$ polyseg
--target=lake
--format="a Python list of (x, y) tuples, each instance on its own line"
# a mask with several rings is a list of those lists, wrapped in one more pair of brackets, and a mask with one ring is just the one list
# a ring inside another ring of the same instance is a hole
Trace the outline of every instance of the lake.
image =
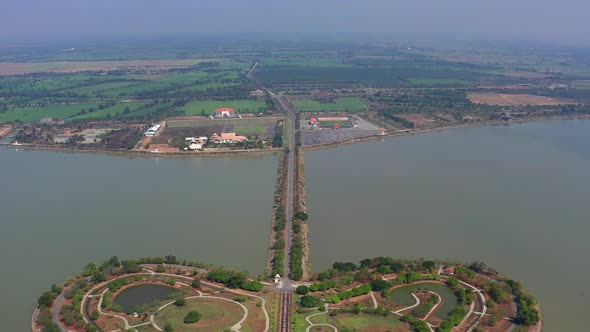
[(375, 256), (445, 258), (467, 261), (480, 260), (524, 284), (541, 301), (545, 320), (544, 331), (583, 331), (588, 329), (585, 317), (590, 306), (590, 292), (586, 286), (586, 277), (590, 275), (590, 145), (590, 120), (560, 120), (500, 126), (475, 127), (374, 141), (305, 153), (312, 267), (314, 271), (326, 269), (336, 260), (357, 262), (362, 258)]
[(39, 295), (53, 283), (61, 283), (91, 262), (99, 263), (117, 254), (121, 259), (172, 254), (182, 259), (196, 260), (261, 274), (265, 267), (270, 229), (275, 180), (278, 165), (276, 155), (232, 158), (186, 159), (127, 157), (94, 154), (47, 151), (18, 151), (11, 148), (0, 148), (0, 228), (0, 256), (3, 266), (0, 282), (3, 286), (3, 296), (0, 302), (0, 320), (5, 331), (26, 331), (30, 329), (31, 313)]
[(128, 312), (131, 310), (141, 312), (139, 308), (145, 305), (150, 305), (154, 303), (159, 303), (161, 306), (161, 302), (169, 298), (169, 296), (174, 294), (175, 288), (157, 284), (143, 284), (141, 285), (133, 286), (125, 289), (118, 294), (113, 300), (113, 304), (121, 306), (124, 312)]

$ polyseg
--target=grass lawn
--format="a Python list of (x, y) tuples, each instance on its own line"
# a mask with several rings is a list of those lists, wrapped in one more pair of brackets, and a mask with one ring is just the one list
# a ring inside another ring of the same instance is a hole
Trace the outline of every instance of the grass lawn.
[(323, 103), (318, 101), (306, 99), (299, 99), (292, 101), (296, 109), (301, 112), (324, 111), (361, 111), (366, 109), (366, 106), (360, 98), (356, 97), (345, 97), (341, 98), (338, 98), (332, 102), (327, 103)]
[[(142, 103), (121, 103), (101, 110), (97, 110), (93, 112), (79, 115), (69, 119), (90, 119), (107, 118), (109, 115), (113, 117), (118, 114), (123, 115), (126, 108), (128, 107), (131, 112), (127, 114), (130, 114), (139, 107), (145, 105)], [(98, 108), (96, 104), (95, 106), (96, 110)]]
[(256, 118), (240, 119), (236, 118), (228, 119), (219, 119), (213, 120), (209, 119), (195, 120), (183, 120), (167, 121), (167, 127), (171, 128), (186, 127), (197, 127), (220, 126), (226, 127), (227, 126), (233, 126), (233, 131), (240, 135), (264, 135), (267, 131), (266, 129), (269, 124), (273, 125), (282, 118), (272, 117), (274, 118)]
[(256, 113), (260, 111), (266, 111), (268, 107), (265, 101), (249, 100), (233, 100), (227, 101), (205, 100), (201, 100), (197, 101), (194, 101), (180, 108), (185, 111), (185, 115), (199, 115), (203, 112), (207, 115), (213, 114), (216, 109), (226, 107), (230, 107), (241, 113)]
[[(222, 330), (227, 327), (231, 327), (235, 324), (243, 317), (244, 313), (243, 309), (236, 304), (227, 301), (216, 299), (205, 298), (190, 299), (186, 301), (186, 305), (182, 307), (178, 307), (174, 305), (170, 305), (158, 313), (155, 317), (156, 322), (162, 329), (168, 321), (172, 324), (175, 332), (214, 331)], [(198, 323), (188, 325), (183, 322), (185, 315), (191, 311), (198, 311), (202, 316)]]
[(341, 127), (349, 127), (351, 126), (350, 121), (320, 121), (320, 126), (323, 127), (333, 127), (337, 124)]
[(411, 331), (408, 325), (400, 321), (398, 316), (392, 314), (388, 316), (368, 315), (362, 314), (357, 315), (349, 314), (339, 314), (336, 316), (331, 316), (323, 315), (314, 317), (310, 320), (315, 323), (324, 323), (327, 318), (328, 323), (335, 326), (340, 330), (363, 331), (382, 331), (403, 332), (407, 332)]
[(31, 122), (40, 120), (47, 117), (54, 119), (65, 119), (71, 117), (84, 110), (87, 110), (92, 107), (96, 107), (99, 105), (93, 104), (78, 104), (74, 105), (66, 105), (52, 106), (32, 107), (16, 108), (10, 109), (6, 112), (0, 114), (0, 122), (10, 122), (19, 120), (22, 122)]

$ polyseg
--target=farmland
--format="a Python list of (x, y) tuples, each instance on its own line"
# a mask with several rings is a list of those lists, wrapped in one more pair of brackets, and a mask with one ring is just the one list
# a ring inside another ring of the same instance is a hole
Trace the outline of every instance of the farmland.
[(314, 100), (306, 99), (296, 99), (292, 101), (296, 109), (301, 112), (331, 111), (361, 111), (367, 108), (366, 106), (360, 98), (356, 97), (344, 97), (342, 98), (338, 98), (327, 102), (323, 102)]
[(43, 72), (66, 73), (70, 73), (90, 71), (108, 71), (132, 68), (137, 69), (164, 70), (176, 68), (183, 68), (195, 65), (206, 60), (196, 59), (188, 60), (139, 60), (117, 61), (74, 61), (52, 62), (5, 63), (0, 63), (0, 75), (14, 75), (36, 73)]
[(79, 113), (87, 110), (92, 107), (97, 106), (93, 104), (77, 104), (75, 105), (63, 105), (55, 106), (33, 107), (29, 107), (15, 108), (3, 113), (0, 113), (0, 121), (5, 122), (11, 122), (15, 121), (28, 122), (37, 121), (49, 117), (55, 119), (65, 119), (74, 116)]

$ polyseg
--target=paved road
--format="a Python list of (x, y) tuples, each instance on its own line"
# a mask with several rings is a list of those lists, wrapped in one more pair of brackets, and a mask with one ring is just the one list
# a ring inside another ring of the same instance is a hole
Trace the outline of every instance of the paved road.
[(62, 306), (64, 300), (63, 291), (56, 299), (53, 307), (51, 313), (53, 322), (58, 326), (61, 332), (70, 332), (63, 325), (59, 319), (59, 311)]
[(281, 292), (293, 292), (294, 290), (291, 284), (290, 275), (290, 264), (291, 240), (293, 209), (294, 171), (295, 163), (295, 117), (294, 113), (288, 105), (284, 96), (276, 94), (269, 90), (267, 91), (275, 101), (281, 111), (287, 114), (289, 129), (289, 149), (287, 173), (287, 189), (286, 198), (287, 202), (286, 207), (286, 218), (287, 220), (285, 238), (285, 269), (283, 278)]

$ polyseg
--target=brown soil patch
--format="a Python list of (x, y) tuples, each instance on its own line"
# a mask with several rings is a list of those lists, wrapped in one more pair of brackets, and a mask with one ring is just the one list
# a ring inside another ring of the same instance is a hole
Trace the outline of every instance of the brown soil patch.
[(425, 128), (436, 127), (441, 126), (441, 122), (437, 119), (428, 115), (418, 114), (401, 114), (397, 116), (399, 116), (413, 123), (416, 128)]
[(11, 131), (12, 127), (10, 126), (0, 126), (0, 137), (6, 136)]
[(40, 72), (72, 73), (86, 71), (106, 71), (122, 69), (135, 69), (164, 70), (189, 67), (203, 61), (196, 59), (185, 60), (175, 59), (169, 60), (140, 60), (118, 61), (96, 61), (82, 62), (74, 61), (52, 62), (18, 63), (0, 63), (0, 75), (17, 75)]
[(478, 104), (482, 104), (506, 106), (531, 105), (551, 105), (574, 104), (576, 103), (569, 100), (526, 94), (514, 94), (492, 93), (472, 93), (467, 95), (471, 101)]

